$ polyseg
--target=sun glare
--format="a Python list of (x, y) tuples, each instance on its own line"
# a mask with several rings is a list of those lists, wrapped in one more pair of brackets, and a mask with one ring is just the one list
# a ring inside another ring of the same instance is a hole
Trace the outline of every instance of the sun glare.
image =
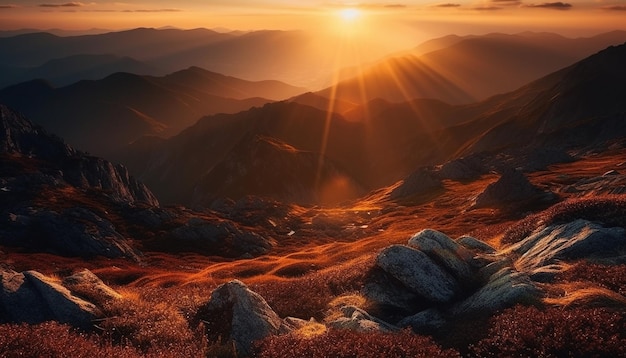
[(341, 10), (339, 13), (339, 15), (343, 21), (350, 22), (354, 21), (359, 18), (361, 15), (361, 11), (355, 8), (348, 8)]

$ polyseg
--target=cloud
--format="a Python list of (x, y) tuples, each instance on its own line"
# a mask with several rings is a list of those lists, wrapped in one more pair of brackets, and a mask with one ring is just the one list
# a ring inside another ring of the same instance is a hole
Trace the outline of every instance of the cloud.
[(384, 5), (385, 8), (405, 8), (408, 6), (404, 4), (387, 4), (389, 5)]
[(521, 1), (519, 0), (491, 0), (491, 2), (499, 5), (506, 6), (517, 6), (521, 4)]
[(441, 4), (433, 5), (433, 7), (449, 8), (460, 7), (461, 5), (462, 4), (452, 3), (445, 3)]
[(80, 7), (84, 6), (84, 4), (80, 2), (67, 2), (69, 3), (55, 4), (53, 4), (47, 3), (37, 5), (40, 7), (54, 8), (63, 7)]
[(612, 11), (626, 11), (626, 5), (614, 5), (612, 6), (606, 6), (602, 7), (602, 9)]
[(494, 11), (503, 9), (501, 7), (493, 6), (480, 6), (478, 7), (473, 7), (472, 10), (483, 11)]
[(180, 9), (136, 9), (132, 10), (122, 10), (121, 12), (127, 12), (142, 13), (150, 13), (169, 12), (178, 12), (183, 11)]
[(7, 9), (18, 8), (18, 6), (17, 5), (7, 4), (0, 4), (0, 9)]
[(572, 5), (568, 3), (558, 2), (550, 2), (552, 3), (533, 4), (525, 5), (526, 7), (533, 8), (546, 8), (560, 10), (568, 10), (572, 8)]

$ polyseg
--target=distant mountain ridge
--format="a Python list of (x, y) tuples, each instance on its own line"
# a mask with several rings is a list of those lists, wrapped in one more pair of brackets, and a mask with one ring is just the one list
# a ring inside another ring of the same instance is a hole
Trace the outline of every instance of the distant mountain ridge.
[[(352, 78), (340, 82), (334, 86), (316, 93), (329, 98), (332, 92), (336, 98), (350, 102), (363, 103), (376, 98), (382, 98), (394, 102), (402, 102), (417, 98), (434, 98), (453, 104), (464, 104), (483, 100), (490, 96), (511, 91), (531, 81), (572, 64), (608, 46), (619, 44), (626, 41), (626, 31), (615, 31), (588, 38), (569, 39), (552, 33), (491, 34), (480, 36), (457, 37), (453, 36), (433, 40), (412, 51), (382, 60), (378, 63), (363, 69), (361, 73)], [(430, 49), (436, 50), (424, 53)]]
[(143, 76), (127, 73), (117, 73), (97, 81), (82, 81), (65, 87), (57, 88), (43, 81), (32, 81), (0, 90), (0, 101), (17, 109), (52, 132), (62, 137), (75, 147), (102, 155), (108, 155), (144, 135), (172, 135), (187, 127), (203, 116), (216, 113), (234, 113), (269, 102), (273, 99), (287, 98), (302, 92), (302, 88), (295, 87), (276, 81), (250, 82), (192, 67), (163, 77)]

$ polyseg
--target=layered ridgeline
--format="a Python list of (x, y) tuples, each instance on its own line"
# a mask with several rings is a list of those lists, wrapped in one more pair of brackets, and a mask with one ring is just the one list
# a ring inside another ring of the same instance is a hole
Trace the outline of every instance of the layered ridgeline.
[(177, 133), (205, 115), (217, 113), (234, 113), (275, 100), (287, 98), (303, 92), (302, 88), (294, 87), (278, 81), (247, 81), (207, 71), (196, 66), (161, 77), (143, 76), (127, 73), (117, 73), (97, 81), (81, 81), (71, 85), (57, 88), (44, 81), (36, 80), (9, 87), (0, 91), (0, 102), (11, 106), (26, 114), (30, 119), (63, 138), (75, 147), (100, 155), (111, 154), (121, 147), (144, 135), (156, 135), (167, 136)]
[[(352, 196), (390, 184), (409, 174), (419, 166), (439, 164), (462, 157), (480, 156), (499, 160), (495, 155), (501, 152), (516, 152), (516, 158), (523, 162), (529, 156), (545, 156), (537, 151), (551, 150), (557, 160), (570, 157), (563, 151), (573, 149), (592, 149), (624, 136), (626, 129), (621, 125), (626, 109), (623, 62), (626, 58), (626, 44), (606, 49), (576, 64), (531, 83), (512, 92), (469, 105), (450, 105), (434, 100), (416, 100), (399, 104), (377, 99), (342, 115), (333, 114), (305, 105), (289, 102), (274, 103), (237, 114), (206, 117), (179, 135), (167, 140), (153, 138), (139, 141), (129, 147), (124, 162), (165, 201), (207, 205), (218, 196), (240, 197), (246, 194), (268, 195), (278, 199), (299, 202), (321, 201), (325, 190), (344, 192)], [(480, 164), (479, 173), (486, 168)], [(341, 201), (347, 196), (337, 196)]]
[[(233, 257), (262, 254), (271, 249), (276, 233), (271, 228), (262, 234), (239, 223), (211, 212), (196, 212), (182, 208), (161, 208), (157, 199), (145, 185), (131, 177), (126, 168), (76, 150), (4, 105), (0, 105), (0, 220), (0, 245), (19, 251), (52, 253), (63, 256), (125, 258), (141, 261), (143, 250), (197, 252), (207, 255), (219, 255)], [(271, 213), (265, 206), (272, 203), (257, 202), (254, 209), (248, 210), (245, 203), (240, 203), (238, 207), (247, 212), (258, 210)], [(286, 218), (288, 214), (284, 213), (279, 217)], [(276, 223), (283, 219), (275, 218)]]
[(514, 90), (531, 81), (572, 64), (608, 46), (623, 43), (626, 39), (626, 31), (615, 31), (588, 38), (571, 39), (550, 33), (490, 34), (482, 36), (448, 36), (426, 42), (413, 50), (384, 59), (373, 65), (349, 71), (353, 76), (317, 93), (326, 97), (332, 96), (345, 101), (360, 103), (379, 98), (394, 102), (401, 102), (417, 98), (434, 98), (453, 104), (471, 103), (485, 99), (490, 96)]
[[(149, 74), (162, 75), (193, 66), (201, 67), (216, 72), (251, 80), (275, 79), (310, 88), (320, 88), (329, 82), (331, 70), (327, 52), (319, 51), (313, 37), (300, 31), (263, 31), (222, 33), (206, 29), (181, 30), (171, 29), (136, 28), (131, 30), (92, 35), (60, 37), (49, 33), (30, 33), (0, 39), (0, 88), (27, 79), (25, 76), (36, 74), (41, 78), (58, 81), (58, 77), (74, 79), (98, 79), (102, 77), (84, 78), (78, 77), (79, 72), (93, 67), (102, 60), (101, 55), (115, 56), (119, 59), (109, 62), (114, 71), (105, 74), (129, 70), (119, 58), (133, 59), (140, 65), (138, 74)], [(79, 56), (89, 56), (76, 69), (61, 65), (72, 62), (72, 57)]]

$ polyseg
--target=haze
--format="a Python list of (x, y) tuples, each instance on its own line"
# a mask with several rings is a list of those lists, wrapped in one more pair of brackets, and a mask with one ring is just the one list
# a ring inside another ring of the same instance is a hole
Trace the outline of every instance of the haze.
[[(286, 1), (280, 0), (270, 1), (226, 0), (212, 1), (186, 0), (181, 1), (145, 0), (126, 2), (100, 1), (80, 2), (33, 0), (0, 2), (0, 30), (13, 30), (27, 28), (44, 29), (86, 30), (90, 29), (117, 30), (141, 27), (213, 28), (248, 31), (261, 29), (302, 30), (315, 33), (325, 46), (324, 50), (330, 52), (349, 43), (350, 54), (346, 55), (344, 49), (342, 64), (347, 65), (376, 59), (389, 52), (405, 50), (434, 37), (450, 34), (482, 34), (492, 32), (551, 31), (570, 37), (595, 35), (601, 32), (624, 28), (625, 4), (619, 0), (545, 2), (529, 0), (437, 1), (382, 1), (370, 2)], [(359, 11), (359, 17), (345, 18), (346, 8)]]

